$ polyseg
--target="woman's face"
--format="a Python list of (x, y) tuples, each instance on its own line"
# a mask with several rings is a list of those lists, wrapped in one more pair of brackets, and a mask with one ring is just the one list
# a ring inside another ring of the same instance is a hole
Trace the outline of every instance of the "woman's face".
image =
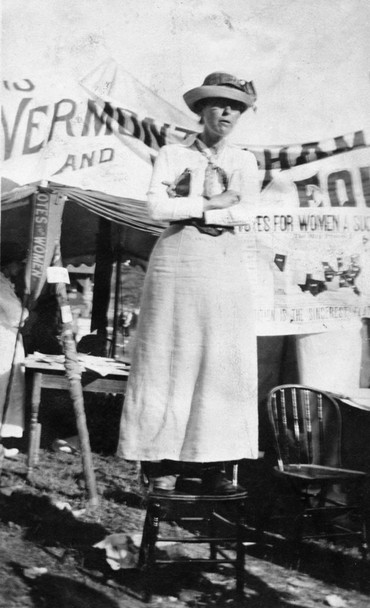
[(202, 121), (204, 125), (204, 131), (213, 137), (225, 137), (232, 131), (240, 116), (243, 109), (242, 105), (236, 101), (220, 98), (215, 98), (209, 100), (203, 108), (201, 112)]

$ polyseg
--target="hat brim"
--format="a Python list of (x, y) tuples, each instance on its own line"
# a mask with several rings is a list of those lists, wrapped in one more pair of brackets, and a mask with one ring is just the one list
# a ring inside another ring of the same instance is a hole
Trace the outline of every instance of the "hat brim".
[(194, 106), (201, 100), (209, 98), (221, 98), (236, 101), (244, 105), (246, 109), (253, 106), (255, 102), (255, 98), (252, 96), (244, 92), (232, 87), (216, 85), (204, 85), (190, 90), (183, 95), (184, 100), (191, 111), (195, 112)]

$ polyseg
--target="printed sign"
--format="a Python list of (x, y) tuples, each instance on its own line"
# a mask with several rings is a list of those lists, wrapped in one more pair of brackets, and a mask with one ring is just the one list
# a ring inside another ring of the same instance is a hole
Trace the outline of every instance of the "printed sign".
[(259, 335), (280, 335), (318, 332), (331, 330), (346, 326), (353, 318), (370, 317), (370, 212), (365, 209), (347, 208), (298, 209), (287, 213), (282, 210), (273, 212), (267, 207), (258, 215), (251, 216), (250, 222), (237, 228), (238, 235), (245, 240), (250, 253), (250, 268), (255, 270), (254, 290), (256, 295), (256, 318)]
[(25, 274), (26, 288), (26, 292), (29, 298), (28, 307), (31, 307), (40, 294), (46, 279), (47, 274), (47, 270), (51, 263), (54, 253), (56, 245), (59, 242), (61, 230), (61, 221), (64, 205), (64, 197), (45, 190), (36, 193), (33, 197), (33, 210), (30, 241), (30, 253), (28, 257)]

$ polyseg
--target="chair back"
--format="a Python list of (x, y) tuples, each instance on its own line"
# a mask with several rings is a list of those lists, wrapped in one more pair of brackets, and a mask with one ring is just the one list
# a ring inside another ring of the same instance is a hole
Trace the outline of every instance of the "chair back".
[(335, 467), (341, 467), (341, 416), (338, 404), (332, 396), (322, 391), (306, 386), (291, 384), (276, 386), (269, 392), (267, 405), (269, 418), (274, 438), (274, 443), (278, 458), (279, 469), (283, 470), (284, 465), (295, 464), (311, 464)]

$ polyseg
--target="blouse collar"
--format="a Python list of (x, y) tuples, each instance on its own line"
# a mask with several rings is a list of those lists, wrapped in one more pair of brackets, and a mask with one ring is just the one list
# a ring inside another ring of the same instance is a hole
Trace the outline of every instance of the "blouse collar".
[(199, 138), (199, 134), (193, 133), (186, 137), (182, 144), (186, 147), (196, 147), (197, 150), (201, 152), (204, 156), (209, 157), (217, 157), (224, 149), (227, 145), (227, 139), (222, 139), (216, 146), (209, 148)]
[(209, 147), (206, 145), (198, 135), (194, 143), (201, 152), (211, 156), (216, 156), (224, 149), (227, 144), (226, 139), (223, 138), (223, 139), (219, 141), (216, 145)]
[(198, 148), (205, 150), (212, 154), (217, 154), (227, 146), (227, 142), (226, 138), (222, 139), (217, 145), (210, 148), (207, 147), (204, 143), (199, 137), (199, 133), (192, 133), (185, 138), (182, 143), (185, 147), (192, 147), (197, 140)]

